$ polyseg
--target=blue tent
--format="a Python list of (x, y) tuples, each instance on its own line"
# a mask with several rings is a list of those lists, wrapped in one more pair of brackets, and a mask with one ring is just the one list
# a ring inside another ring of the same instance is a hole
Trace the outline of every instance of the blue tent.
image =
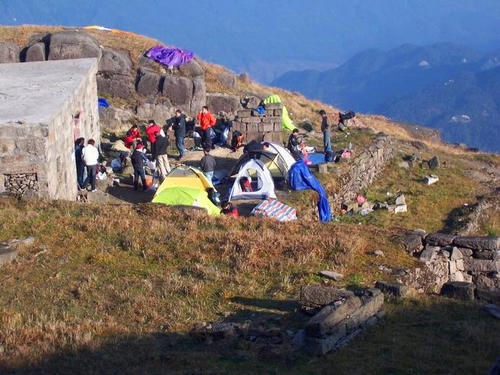
[(289, 181), (290, 185), (293, 190), (306, 190), (311, 189), (316, 191), (319, 195), (318, 207), (320, 220), (323, 222), (327, 222), (331, 221), (331, 211), (326, 192), (319, 182), (311, 172), (303, 160), (299, 160), (293, 165), (289, 171)]

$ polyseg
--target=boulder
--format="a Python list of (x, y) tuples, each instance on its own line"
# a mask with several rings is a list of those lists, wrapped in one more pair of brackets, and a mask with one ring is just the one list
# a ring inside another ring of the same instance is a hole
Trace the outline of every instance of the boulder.
[(301, 288), (300, 302), (303, 306), (310, 307), (320, 307), (328, 305), (336, 301), (342, 300), (351, 297), (355, 295), (351, 292), (346, 290), (329, 287), (318, 285), (308, 285)]
[(10, 42), (0, 42), (0, 63), (15, 63), (19, 62), (20, 49), (17, 44)]
[(235, 113), (240, 107), (240, 99), (238, 96), (219, 93), (211, 93), (206, 96), (207, 105), (213, 113), (217, 113), (222, 111), (228, 113)]
[(376, 288), (381, 290), (384, 294), (388, 294), (397, 297), (404, 297), (408, 294), (409, 290), (408, 286), (405, 285), (400, 283), (393, 283), (385, 281), (377, 281), (375, 286)]
[(46, 44), (42, 42), (38, 42), (26, 48), (24, 60), (26, 62), (46, 61)]
[(100, 95), (107, 94), (115, 97), (126, 98), (130, 97), (132, 90), (132, 83), (129, 76), (115, 74), (97, 73), (97, 83), (98, 91)]
[(141, 103), (136, 109), (136, 114), (139, 119), (146, 121), (150, 119), (155, 119), (156, 123), (162, 124), (166, 122), (166, 120), (174, 116), (176, 108), (169, 103)]
[(114, 106), (109, 107), (100, 109), (100, 118), (101, 128), (112, 131), (127, 130), (132, 126), (131, 120), (134, 114), (131, 111), (113, 107)]
[(458, 237), (454, 239), (453, 244), (458, 247), (471, 249), (476, 250), (490, 250), (495, 251), (500, 250), (500, 237)]
[(433, 246), (427, 245), (424, 250), (421, 254), (419, 260), (426, 263), (431, 262), (435, 259), (440, 249), (439, 247), (435, 247)]
[(466, 301), (470, 301), (474, 300), (474, 292), (475, 288), (474, 284), (466, 282), (459, 282), (453, 281), (455, 282), (448, 282), (444, 284), (441, 290), (441, 295), (446, 296), (451, 298), (460, 299)]
[(200, 61), (199, 61), (195, 58), (189, 62), (180, 66), (178, 69), (183, 76), (190, 77), (195, 77), (204, 76), (205, 72), (205, 70), (202, 65)]
[(438, 156), (434, 156), (434, 157), (430, 159), (427, 163), (430, 169), (436, 169), (440, 167), (440, 162)]
[(163, 81), (163, 85), (161, 89), (162, 95), (168, 97), (171, 101), (173, 105), (180, 106), (187, 106), (188, 111), (193, 97), (194, 85), (192, 80), (185, 77), (181, 77), (170, 75), (165, 76)]
[(117, 74), (126, 76), (130, 79), (129, 74), (130, 76), (132, 69), (132, 62), (128, 51), (115, 50), (108, 48), (104, 48), (102, 52), (102, 57), (99, 63), (99, 67), (98, 69), (100, 73)]
[(101, 49), (97, 41), (90, 35), (84, 32), (72, 31), (62, 31), (51, 34), (50, 39), (48, 60), (78, 59), (81, 58), (90, 58), (94, 57), (100, 59), (102, 54)]
[(216, 77), (219, 82), (224, 86), (231, 89), (236, 89), (237, 87), (237, 75), (231, 72), (225, 71), (223, 72), (217, 73)]
[(251, 81), (250, 77), (248, 73), (244, 72), (245, 73), (241, 73), (238, 77), (238, 79), (241, 83), (245, 84), (247, 84), (251, 83)]
[(455, 235), (440, 233), (432, 233), (434, 234), (429, 234), (426, 238), (426, 243), (432, 246), (450, 246), (453, 242), (456, 237)]
[(241, 101), (242, 106), (246, 109), (253, 109), (259, 107), (262, 101), (262, 99), (256, 96), (248, 96), (244, 98)]
[(198, 113), (201, 109), (206, 103), (206, 86), (205, 79), (202, 75), (202, 77), (198, 77), (193, 79), (194, 90), (190, 107), (190, 111), (193, 116)]
[(160, 75), (151, 70), (146, 69), (141, 67), (138, 72), (136, 84), (136, 89), (139, 94), (144, 96), (155, 95), (159, 93), (160, 87), (160, 81), (161, 79)]
[(397, 196), (395, 202), (396, 206), (401, 205), (406, 205), (406, 200), (404, 194), (401, 194)]
[(439, 177), (435, 175), (430, 175), (425, 177), (424, 181), (427, 185), (431, 185), (437, 183), (439, 181)]
[(473, 273), (492, 272), (500, 272), (500, 261), (468, 258), (464, 260), (465, 271), (468, 271)]

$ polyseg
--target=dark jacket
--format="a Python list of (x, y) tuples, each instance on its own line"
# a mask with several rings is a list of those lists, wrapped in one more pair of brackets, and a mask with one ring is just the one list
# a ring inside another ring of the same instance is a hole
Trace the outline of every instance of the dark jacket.
[(164, 136), (166, 137), (159, 136), (157, 139), (155, 149), (155, 153), (153, 156), (155, 160), (159, 155), (166, 155), (169, 144), (169, 142), (168, 137)]
[(174, 132), (176, 138), (184, 138), (184, 137), (186, 133), (186, 117), (183, 113), (178, 117), (176, 116), (172, 118), (172, 125)]
[(82, 157), (82, 153), (83, 147), (79, 145), (77, 145), (75, 151), (75, 157), (76, 165), (79, 166), (84, 166), (84, 162)]
[(206, 155), (201, 159), (200, 164), (201, 170), (204, 172), (210, 172), (215, 171), (216, 165), (216, 161), (214, 157), (210, 155)]
[(300, 143), (299, 138), (292, 133), (289, 138), (287, 147), (290, 152), (295, 159), (298, 160), (302, 157), (302, 153), (299, 147)]
[(321, 130), (323, 132), (328, 131), (330, 130), (330, 126), (327, 115), (322, 119)]
[(137, 149), (132, 153), (131, 158), (132, 165), (135, 170), (140, 170), (144, 168), (144, 164), (143, 153), (141, 150)]

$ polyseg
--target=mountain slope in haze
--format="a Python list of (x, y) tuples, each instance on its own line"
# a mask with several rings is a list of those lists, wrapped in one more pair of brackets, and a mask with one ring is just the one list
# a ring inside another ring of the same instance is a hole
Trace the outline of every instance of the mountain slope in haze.
[(229, 0), (187, 0), (180, 2), (153, 0), (109, 0), (105, 1), (89, 0), (79, 2), (64, 0), (0, 0), (0, 24), (14, 25), (27, 24), (78, 25), (100, 24), (104, 26), (130, 30), (193, 50), (206, 60), (219, 63), (237, 71), (247, 71), (254, 77), (264, 82), (269, 82), (279, 74), (294, 69), (322, 69), (335, 67), (359, 51), (370, 48), (393, 48), (404, 43), (427, 44), (445, 40), (489, 49), (499, 41), (500, 21), (500, 3), (496, 0), (435, 0), (426, 2), (419, 0), (379, 0), (372, 2), (361, 0), (317, 0), (307, 3), (302, 0), (280, 0), (264, 3), (254, 0), (244, 2)]
[(423, 124), (439, 129), (447, 141), (463, 143), (486, 150), (500, 152), (500, 146), (491, 135), (500, 138), (499, 111), (498, 102), (500, 97), (495, 85), (498, 80), (496, 67), (500, 65), (500, 53), (494, 52), (483, 54), (463, 46), (449, 43), (441, 43), (423, 47), (404, 45), (390, 51), (370, 50), (358, 54), (338, 68), (322, 72), (311, 70), (299, 72), (290, 72), (273, 81), (273, 85), (300, 92), (309, 97), (323, 101), (341, 108), (351, 108), (358, 111), (382, 114), (401, 121)]

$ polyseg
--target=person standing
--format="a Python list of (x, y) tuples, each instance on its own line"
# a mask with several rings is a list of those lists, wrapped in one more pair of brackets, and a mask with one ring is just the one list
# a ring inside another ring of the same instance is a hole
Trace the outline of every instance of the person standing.
[(134, 171), (134, 190), (137, 191), (139, 184), (139, 176), (141, 179), (142, 186), (144, 191), (147, 189), (146, 184), (146, 180), (144, 166), (144, 149), (142, 144), (138, 144), (131, 157), (131, 160)]
[(214, 115), (209, 111), (208, 106), (204, 106), (201, 111), (197, 116), (197, 120), (199, 121), (202, 133), (202, 145), (204, 149), (212, 149), (212, 141), (211, 134), (213, 130), (212, 128), (216, 123), (216, 119)]
[(204, 155), (202, 159), (200, 161), (200, 167), (203, 172), (209, 181), (212, 182), (216, 166), (216, 161), (215, 159), (210, 153), (211, 150), (209, 148), (205, 148), (204, 151)]
[(324, 151), (325, 153), (330, 152), (332, 151), (331, 144), (331, 137), (330, 126), (327, 114), (325, 110), (320, 110), (320, 112), (319, 113), (322, 119), (321, 128), (321, 130), (323, 134), (323, 139)]
[(95, 143), (94, 139), (89, 139), (86, 147), (83, 148), (82, 153), (82, 158), (86, 166), (87, 170), (87, 177), (83, 184), (83, 188), (86, 189), (89, 183), (91, 184), (91, 188), (92, 192), (96, 192), (96, 176), (98, 164), (99, 154), (99, 150), (95, 147)]
[(147, 125), (146, 132), (149, 141), (151, 145), (151, 150), (150, 150), (153, 155), (155, 154), (156, 138), (156, 134), (160, 132), (161, 132), (161, 130), (160, 126), (158, 126), (154, 120), (149, 120)]
[(84, 161), (82, 157), (82, 152), (84, 147), (85, 139), (83, 138), (78, 138), (75, 142), (75, 158), (77, 174), (77, 179), (78, 187), (83, 190), (84, 182), (84, 177), (85, 165)]
[(184, 140), (186, 132), (186, 115), (182, 113), (181, 109), (177, 109), (173, 121), (173, 128), (176, 141), (176, 146), (178, 150), (179, 154), (178, 160), (180, 160), (185, 156)]
[(156, 139), (156, 143), (155, 152), (153, 155), (153, 159), (157, 161), (157, 164), (159, 168), (162, 181), (171, 170), (168, 158), (167, 152), (169, 144), (168, 138), (163, 132), (159, 132), (155, 134)]

